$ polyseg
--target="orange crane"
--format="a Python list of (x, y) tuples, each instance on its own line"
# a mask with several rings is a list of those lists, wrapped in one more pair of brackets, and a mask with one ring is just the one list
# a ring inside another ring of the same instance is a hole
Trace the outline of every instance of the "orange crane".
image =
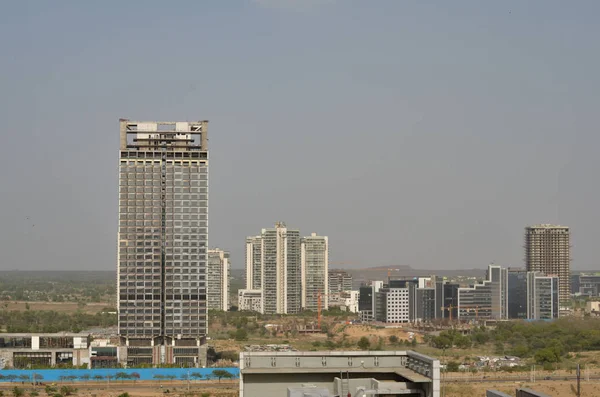
[(455, 306), (449, 305), (451, 306), (442, 306), (441, 308), (442, 312), (446, 310), (449, 312), (449, 321), (452, 321), (452, 309), (457, 309), (458, 307), (459, 306)]
[[(328, 294), (324, 294), (324, 293), (319, 292), (316, 294), (317, 298), (317, 313), (318, 325), (319, 329), (321, 329), (322, 307), (322, 297), (324, 296), (328, 296)], [(313, 297), (315, 296), (314, 294)]]
[(479, 306), (460, 306), (460, 309), (465, 309), (470, 312), (475, 311), (475, 316), (476, 320), (478, 320), (478, 316)]

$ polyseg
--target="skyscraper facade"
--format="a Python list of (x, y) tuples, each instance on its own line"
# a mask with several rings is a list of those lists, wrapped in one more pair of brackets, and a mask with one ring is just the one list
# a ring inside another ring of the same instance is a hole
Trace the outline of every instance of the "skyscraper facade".
[(229, 296), (230, 290), (230, 278), (231, 271), (230, 256), (229, 252), (217, 248), (208, 251), (207, 276), (206, 280), (207, 288), (207, 308), (213, 310), (229, 311), (230, 306)]
[(246, 257), (245, 255), (246, 263), (245, 265), (246, 273), (245, 277), (246, 281), (246, 289), (253, 290), (261, 289), (262, 283), (262, 244), (263, 240), (261, 236), (246, 237)]
[(527, 307), (528, 303), (527, 296), (527, 272), (523, 269), (514, 269), (508, 268), (508, 319), (527, 319)]
[(121, 119), (120, 126), (118, 255), (117, 261), (118, 287), (119, 335), (128, 340), (137, 340), (140, 346), (163, 346), (162, 350), (155, 352), (146, 349), (135, 362), (166, 362), (170, 360), (181, 362), (197, 362), (196, 357), (175, 357), (163, 348), (178, 341), (195, 340), (200, 344), (207, 332), (206, 306), (206, 273), (208, 229), (208, 152), (207, 121), (193, 122), (137, 122)]
[(565, 305), (570, 301), (571, 287), (570, 260), (571, 262), (570, 247), (570, 231), (569, 227), (556, 225), (544, 224), (525, 227), (525, 263), (527, 271), (531, 271), (542, 272), (547, 275), (556, 275), (559, 279), (559, 286), (560, 304)]
[(318, 236), (315, 232), (308, 237), (303, 237), (301, 241), (301, 268), (302, 304), (302, 308), (316, 312), (319, 308), (319, 300), (320, 302), (320, 308), (324, 310), (328, 309), (328, 248), (328, 236)]

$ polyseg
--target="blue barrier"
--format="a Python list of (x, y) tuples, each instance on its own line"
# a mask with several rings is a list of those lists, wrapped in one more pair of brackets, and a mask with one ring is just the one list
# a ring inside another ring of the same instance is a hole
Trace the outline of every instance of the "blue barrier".
[[(211, 379), (216, 379), (211, 373), (215, 370), (224, 370), (228, 372), (235, 378), (239, 378), (239, 368), (232, 367), (230, 368), (144, 368), (137, 369), (133, 368), (129, 369), (53, 369), (31, 370), (0, 370), (0, 382), (27, 383), (31, 383), (35, 377), (35, 381), (44, 383), (53, 382), (65, 382), (98, 381), (111, 382), (125, 380), (149, 380), (160, 381), (161, 379), (154, 376), (163, 377), (163, 382), (168, 382), (172, 380), (165, 377), (175, 376), (177, 380), (187, 379), (188, 374), (199, 373), (203, 376), (200, 378), (189, 377), (192, 381), (206, 379), (206, 375), (210, 375)], [(116, 379), (117, 373), (125, 373), (129, 375), (137, 373), (140, 378)], [(110, 379), (106, 378), (110, 375)]]

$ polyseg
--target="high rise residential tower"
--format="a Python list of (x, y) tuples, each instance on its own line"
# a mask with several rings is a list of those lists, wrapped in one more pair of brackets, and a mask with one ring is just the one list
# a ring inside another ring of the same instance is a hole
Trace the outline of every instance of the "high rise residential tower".
[(206, 280), (207, 286), (207, 308), (213, 310), (229, 311), (230, 305), (229, 300), (231, 272), (230, 256), (229, 252), (217, 248), (208, 251), (207, 276)]
[(341, 270), (329, 270), (328, 275), (328, 288), (329, 294), (337, 293), (352, 290), (353, 278), (351, 274), (345, 271)]
[(302, 238), (301, 243), (302, 300), (302, 308), (317, 312), (320, 300), (321, 309), (326, 310), (328, 306), (328, 236), (318, 236), (313, 232), (311, 236)]
[(532, 271), (541, 272), (549, 276), (552, 275), (558, 276), (559, 280), (559, 295), (560, 305), (563, 306), (569, 302), (571, 293), (570, 254), (570, 231), (569, 227), (556, 225), (544, 224), (525, 227), (525, 263), (527, 271)]
[(262, 314), (294, 314), (301, 311), (301, 242), (299, 230), (290, 230), (283, 222), (277, 222), (274, 228), (263, 229), (260, 236), (246, 238), (246, 290), (262, 290)]
[(120, 126), (118, 256), (118, 288), (119, 333), (129, 346), (149, 346), (127, 354), (131, 363), (164, 363), (199, 364), (199, 356), (194, 349), (173, 353), (174, 345), (198, 346), (204, 343), (207, 327), (206, 275), (208, 230), (208, 152), (207, 121), (191, 122), (138, 122), (121, 119)]

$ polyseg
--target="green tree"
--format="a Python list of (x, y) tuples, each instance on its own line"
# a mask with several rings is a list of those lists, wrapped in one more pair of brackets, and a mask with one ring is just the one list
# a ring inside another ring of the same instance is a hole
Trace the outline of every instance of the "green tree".
[(192, 379), (198, 380), (202, 378), (202, 374), (198, 372), (192, 372), (190, 375)]
[(397, 336), (396, 335), (392, 335), (388, 337), (390, 344), (396, 344), (398, 341), (399, 340)]
[(228, 379), (232, 378), (232, 374), (228, 371), (220, 369), (216, 369), (212, 371), (212, 375), (217, 378), (218, 378), (219, 382), (220, 382), (222, 378), (224, 378)]
[(95, 375), (94, 374), (93, 379), (99, 381), (104, 379), (105, 378), (101, 375)]
[(128, 373), (124, 372), (119, 372), (115, 374), (115, 379), (120, 380), (125, 380), (130, 378), (130, 375)]
[(86, 382), (90, 380), (91, 376), (90, 374), (86, 373), (84, 374), (79, 377), (82, 381)]
[(447, 371), (450, 372), (458, 372), (459, 370), (459, 363), (454, 361), (451, 361), (447, 363)]
[(12, 393), (14, 397), (23, 397), (25, 393), (25, 390), (21, 388), (15, 386), (12, 390)]
[(64, 396), (69, 396), (74, 394), (77, 393), (77, 389), (74, 387), (69, 385), (65, 385), (60, 388), (60, 394)]
[(360, 339), (358, 342), (358, 346), (361, 350), (365, 350), (369, 349), (370, 345), (370, 342), (368, 338), (364, 336), (360, 338)]
[(139, 380), (141, 376), (140, 375), (138, 372), (133, 372), (129, 374), (129, 378), (134, 380), (134, 383), (138, 381), (136, 380)]
[(556, 363), (560, 361), (560, 357), (554, 349), (550, 348), (545, 348), (540, 350), (535, 353), (534, 358), (536, 362), (541, 364), (548, 363)]
[(234, 338), (237, 341), (244, 341), (248, 340), (248, 336), (247, 332), (244, 328), (240, 328), (235, 331)]
[(167, 375), (164, 377), (168, 380), (174, 381), (177, 377), (176, 375), (170, 374), (168, 375)]
[(119, 394), (118, 397), (130, 397), (129, 393), (127, 392), (126, 392)]

